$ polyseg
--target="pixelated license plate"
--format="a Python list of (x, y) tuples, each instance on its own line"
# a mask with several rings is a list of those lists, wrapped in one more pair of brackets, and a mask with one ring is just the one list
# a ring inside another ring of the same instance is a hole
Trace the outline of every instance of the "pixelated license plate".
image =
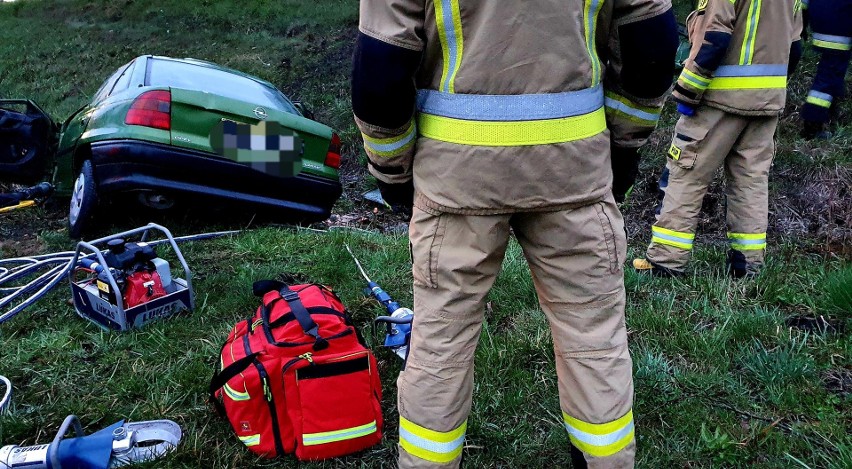
[(296, 132), (275, 122), (262, 121), (254, 125), (235, 122), (228, 120), (222, 120), (211, 131), (210, 138), (211, 146), (215, 152), (225, 157), (247, 165), (259, 171), (272, 175), (282, 177), (292, 177), (298, 175), (302, 169), (302, 156), (304, 152), (304, 143)]

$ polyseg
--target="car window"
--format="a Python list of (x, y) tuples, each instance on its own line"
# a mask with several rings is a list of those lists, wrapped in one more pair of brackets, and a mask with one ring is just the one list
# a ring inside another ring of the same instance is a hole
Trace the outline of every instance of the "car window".
[(119, 77), (109, 94), (110, 96), (116, 93), (126, 90), (128, 86), (133, 72), (132, 61), (131, 64), (127, 66)]
[(92, 102), (95, 103), (100, 101), (106, 98), (109, 94), (116, 82), (123, 73), (129, 66), (131, 64), (126, 64), (118, 69), (116, 72), (105, 81), (95, 94)]
[(148, 77), (148, 85), (181, 88), (207, 92), (228, 98), (235, 99), (295, 114), (299, 114), (290, 101), (276, 89), (254, 80), (243, 76), (206, 66), (168, 60), (151, 60), (149, 64)]

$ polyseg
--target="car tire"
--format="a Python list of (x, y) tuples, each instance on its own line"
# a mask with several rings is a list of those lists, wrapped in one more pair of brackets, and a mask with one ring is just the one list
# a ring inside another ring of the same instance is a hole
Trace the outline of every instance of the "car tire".
[(98, 202), (97, 190), (94, 177), (93, 165), (90, 160), (83, 161), (83, 163), (76, 179), (73, 185), (73, 190), (69, 207), (68, 227), (69, 235), (72, 239), (80, 239), (86, 232), (89, 223), (96, 209)]

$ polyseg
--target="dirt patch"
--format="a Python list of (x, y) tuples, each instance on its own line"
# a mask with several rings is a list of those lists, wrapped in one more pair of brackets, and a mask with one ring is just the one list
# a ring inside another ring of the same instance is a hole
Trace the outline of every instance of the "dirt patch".
[(801, 315), (788, 318), (785, 322), (788, 327), (794, 328), (811, 333), (824, 334), (833, 334), (845, 332), (844, 322), (840, 320), (836, 319), (827, 318), (823, 316)]
[(852, 370), (840, 368), (842, 369), (833, 369), (826, 372), (823, 376), (823, 383), (827, 391), (844, 397), (852, 394)]

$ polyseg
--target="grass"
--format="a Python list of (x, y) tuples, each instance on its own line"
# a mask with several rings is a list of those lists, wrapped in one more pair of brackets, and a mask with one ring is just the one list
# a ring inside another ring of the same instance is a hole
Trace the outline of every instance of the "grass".
[[(774, 228), (768, 266), (752, 281), (732, 281), (723, 274), (724, 250), (718, 243), (718, 218), (706, 217), (689, 276), (673, 280), (649, 278), (626, 271), (627, 319), (634, 362), (639, 468), (677, 467), (852, 468), (852, 324), (852, 264), (823, 248), (826, 239), (815, 229), (798, 234)], [(184, 252), (195, 273), (197, 311), (126, 334), (106, 333), (73, 315), (64, 287), (0, 329), (0, 371), (16, 384), (12, 412), (0, 418), (0, 444), (47, 442), (66, 414), (78, 414), (90, 432), (118, 420), (173, 419), (183, 427), (185, 437), (177, 452), (151, 468), (251, 468), (296, 466), (292, 457), (272, 462), (253, 458), (206, 402), (206, 388), (228, 329), (258, 306), (250, 291), (252, 281), (285, 273), (334, 286), (375, 348), (380, 338), (370, 336), (370, 323), (381, 309), (360, 295), (363, 283), (342, 244), (349, 243), (372, 276), (404, 305), (411, 305), (410, 265), (406, 238), (341, 230), (324, 233), (269, 226), (226, 239), (185, 245)], [(313, 105), (319, 119), (343, 131), (352, 168), (361, 157), (348, 103), (348, 69), (359, 3), (355, 0), (222, 2), (208, 0), (164, 1), (26, 0), (0, 6), (0, 97), (32, 97), (56, 117), (66, 116), (83, 104), (110, 72), (137, 55), (150, 53), (207, 59), (257, 75)], [(538, 304), (519, 246), (512, 242), (491, 296), (477, 356), (477, 382), (465, 453), (466, 467), (568, 467), (567, 436), (561, 427), (549, 328)], [(792, 111), (782, 120), (773, 191), (779, 201), (810, 171), (849, 171), (849, 127), (841, 127), (837, 139), (824, 143), (804, 143), (794, 138), (796, 121)], [(305, 467), (395, 467), (397, 358), (379, 349), (387, 435), (382, 444), (362, 454)], [(661, 163), (675, 115), (668, 107), (662, 125), (648, 149), (636, 202), (625, 211), (633, 223), (630, 258), (640, 254), (646, 239), (653, 179)], [(14, 226), (24, 218), (3, 218), (0, 233), (18, 233), (16, 250), (50, 252), (71, 246), (60, 224), (54, 223), (23, 239)], [(802, 98), (814, 67), (810, 55), (792, 89), (791, 107)], [(188, 221), (173, 228), (180, 233), (204, 228)], [(832, 215), (823, 226), (840, 226)]]

